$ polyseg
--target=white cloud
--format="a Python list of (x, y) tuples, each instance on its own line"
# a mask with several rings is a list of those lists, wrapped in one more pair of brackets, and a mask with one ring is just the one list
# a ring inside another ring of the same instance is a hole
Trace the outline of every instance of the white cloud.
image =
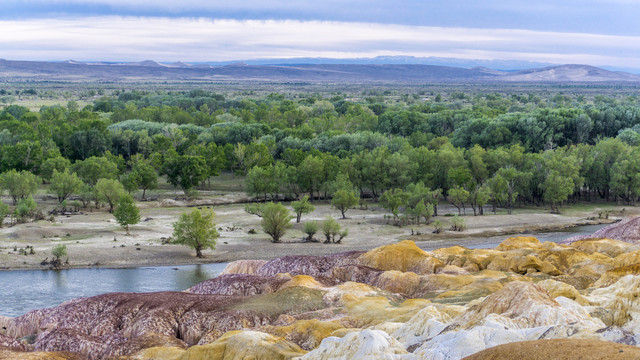
[(0, 57), (11, 59), (40, 60), (110, 60), (117, 61), (153, 59), (160, 61), (214, 61), (265, 58), (308, 57), (325, 57), (348, 58), (388, 55), (437, 56), (481, 59), (516, 59), (562, 63), (587, 63), (595, 65), (635, 66), (640, 59), (640, 36), (615, 36), (579, 33), (561, 33), (506, 29), (480, 29), (431, 27), (342, 22), (254, 20), (217, 20), (181, 18), (116, 17), (109, 16), (77, 19), (35, 19), (15, 21), (0, 21)]

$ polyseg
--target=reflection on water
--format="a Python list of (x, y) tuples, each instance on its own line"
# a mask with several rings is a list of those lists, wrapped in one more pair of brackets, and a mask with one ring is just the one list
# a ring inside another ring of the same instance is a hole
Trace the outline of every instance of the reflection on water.
[(34, 309), (50, 307), (55, 306), (67, 300), (79, 297), (84, 297), (113, 292), (143, 292), (166, 291), (181, 291), (210, 278), (217, 276), (225, 267), (226, 263), (213, 264), (117, 269), (72, 269), (53, 271), (40, 270), (22, 271), (0, 271), (0, 315), (7, 316), (17, 316)]

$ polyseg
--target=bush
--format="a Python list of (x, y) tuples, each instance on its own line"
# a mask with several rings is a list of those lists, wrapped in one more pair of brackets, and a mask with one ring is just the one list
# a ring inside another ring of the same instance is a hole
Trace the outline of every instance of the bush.
[[(348, 230), (341, 231), (341, 227), (335, 219), (328, 217), (323, 223), (321, 229), (325, 237), (325, 243), (331, 243), (329, 242), (337, 243), (341, 243), (341, 240), (348, 235)], [(338, 240), (336, 240), (336, 236), (338, 236)]]
[(433, 233), (439, 234), (440, 233), (444, 230), (444, 227), (442, 223), (439, 219), (438, 219), (433, 222), (434, 229)]
[(306, 241), (311, 241), (313, 240), (313, 236), (318, 232), (318, 225), (317, 221), (309, 221), (304, 224), (303, 231), (307, 236)]
[(452, 218), (451, 223), (450, 231), (451, 230), (460, 232), (466, 230), (466, 221), (462, 218), (457, 215), (456, 215)]
[(7, 215), (8, 215), (10, 210), (8, 205), (4, 203), (0, 202), (0, 227), (1, 227), (3, 223), (6, 216)]
[(61, 244), (57, 244), (52, 250), (52, 254), (54, 257), (53, 263), (59, 262), (62, 257), (67, 255), (67, 250), (66, 245)]
[(309, 198), (306, 194), (303, 198), (297, 201), (292, 202), (291, 205), (294, 210), (296, 214), (296, 222), (299, 223), (301, 219), (302, 214), (307, 214), (312, 212), (316, 209), (315, 208), (310, 202), (309, 204)]
[(264, 232), (270, 235), (274, 243), (280, 242), (280, 240), (291, 226), (290, 221), (293, 217), (285, 206), (279, 203), (266, 203), (262, 208), (262, 220), (261, 224)]
[(14, 215), (17, 222), (22, 223), (26, 222), (27, 220), (36, 216), (37, 210), (37, 205), (34, 199), (30, 195), (28, 198), (19, 200), (17, 205), (14, 211)]

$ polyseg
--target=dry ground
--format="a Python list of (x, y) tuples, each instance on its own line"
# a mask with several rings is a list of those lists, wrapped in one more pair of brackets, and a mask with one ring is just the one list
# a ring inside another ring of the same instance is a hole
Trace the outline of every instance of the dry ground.
[[(474, 217), (470, 214), (464, 217), (469, 228), (463, 233), (446, 231), (442, 234), (432, 234), (433, 227), (429, 225), (399, 227), (387, 223), (384, 217), (385, 211), (376, 205), (370, 205), (368, 210), (352, 209), (347, 212), (347, 219), (339, 219), (341, 226), (350, 230), (342, 244), (303, 243), (302, 224), (294, 224), (293, 229), (287, 233), (281, 244), (271, 244), (269, 237), (260, 230), (260, 218), (244, 213), (244, 205), (240, 203), (228, 203), (248, 200), (242, 193), (227, 193), (203, 192), (197, 201), (176, 200), (169, 198), (138, 203), (142, 210), (142, 222), (131, 227), (131, 236), (126, 236), (124, 231), (115, 221), (112, 215), (103, 210), (85, 211), (78, 215), (56, 216), (55, 222), (41, 221), (0, 228), (0, 269), (42, 269), (41, 261), (47, 258), (51, 259), (51, 249), (58, 244), (66, 244), (71, 267), (127, 267), (157, 265), (172, 265), (211, 262), (222, 262), (240, 259), (269, 259), (285, 255), (317, 255), (355, 250), (365, 250), (406, 239), (415, 240), (422, 248), (429, 249), (469, 242), (483, 243), (489, 236), (558, 229), (565, 227), (599, 222), (587, 218), (597, 217), (598, 208), (594, 205), (586, 205), (569, 208), (561, 215), (549, 214), (546, 208), (519, 210), (512, 215), (501, 213)], [(162, 244), (162, 239), (171, 236), (173, 223), (181, 213), (191, 210), (188, 206), (212, 206), (216, 214), (216, 222), (220, 235), (216, 249), (204, 251), (205, 259), (196, 259), (193, 250), (183, 246)], [(340, 218), (340, 213), (325, 203), (316, 203), (316, 212), (303, 216), (302, 221), (322, 220), (329, 216)], [(28, 245), (34, 246), (35, 255), (20, 255), (18, 251)], [(442, 204), (439, 208), (440, 214), (453, 213), (454, 209)], [(447, 229), (451, 217), (439, 216)], [(623, 208), (605, 204), (611, 210), (619, 211)], [(635, 209), (627, 207), (626, 214), (634, 213)], [(255, 229), (257, 234), (249, 234), (249, 229)], [(422, 235), (411, 235), (413, 231)]]

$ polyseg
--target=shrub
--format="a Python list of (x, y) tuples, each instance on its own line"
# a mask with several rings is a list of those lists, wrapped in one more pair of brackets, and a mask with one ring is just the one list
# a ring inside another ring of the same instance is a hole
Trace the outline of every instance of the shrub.
[(451, 223), (450, 231), (451, 230), (460, 232), (466, 230), (466, 221), (462, 218), (457, 215), (456, 215), (452, 218)]
[(303, 231), (307, 236), (306, 240), (308, 241), (312, 241), (313, 240), (313, 236), (318, 232), (318, 225), (317, 221), (309, 221), (304, 224)]
[(290, 221), (293, 217), (285, 206), (279, 203), (266, 203), (262, 208), (262, 219), (261, 224), (264, 232), (270, 235), (274, 243), (279, 242), (286, 232), (291, 226)]
[[(321, 229), (325, 237), (325, 243), (331, 243), (329, 242), (337, 243), (341, 243), (341, 240), (348, 235), (348, 230), (341, 231), (341, 227), (335, 219), (328, 217), (323, 223)], [(338, 236), (338, 240), (336, 240), (336, 236)]]
[(438, 219), (433, 222), (434, 230), (433, 232), (437, 234), (441, 233), (444, 229), (442, 222)]
[(66, 245), (58, 244), (52, 249), (51, 250), (51, 255), (53, 255), (53, 262), (60, 261), (60, 257), (67, 256), (67, 247)]

